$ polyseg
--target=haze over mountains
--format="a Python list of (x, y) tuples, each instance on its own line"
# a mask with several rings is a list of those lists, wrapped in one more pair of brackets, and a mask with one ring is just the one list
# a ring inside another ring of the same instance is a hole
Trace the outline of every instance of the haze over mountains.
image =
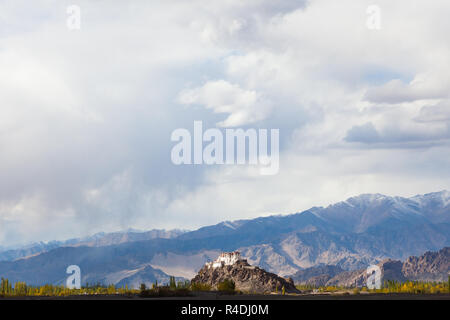
[(148, 231), (142, 231), (130, 229), (122, 232), (103, 233), (105, 232), (98, 233), (91, 236), (80, 238), (75, 238), (63, 241), (56, 241), (33, 243), (13, 248), (8, 248), (2, 249), (0, 246), (0, 261), (12, 261), (18, 259), (27, 257), (45, 252), (59, 247), (78, 246), (104, 246), (128, 242), (148, 240), (158, 238), (168, 239), (176, 237), (186, 231), (176, 229), (167, 231), (155, 229)]
[[(82, 282), (98, 282), (135, 285), (138, 281), (150, 283), (154, 281), (165, 282), (168, 274), (191, 279), (208, 259), (213, 259), (222, 251), (240, 250), (249, 263), (282, 276), (291, 275), (306, 268), (329, 265), (333, 265), (340, 270), (357, 270), (386, 259), (404, 260), (411, 256), (419, 256), (428, 251), (436, 251), (450, 245), (450, 192), (442, 191), (408, 198), (384, 196), (380, 194), (365, 194), (325, 207), (315, 207), (299, 213), (220, 223), (189, 232), (171, 233), (167, 236), (136, 235), (130, 236), (111, 236), (98, 240), (82, 241), (75, 245), (59, 244), (54, 248), (27, 258), (0, 262), (0, 275), (14, 281), (25, 281), (30, 284), (63, 283), (67, 276), (65, 272), (67, 265), (78, 264), (82, 271)], [(0, 256), (5, 257), (4, 251)]]

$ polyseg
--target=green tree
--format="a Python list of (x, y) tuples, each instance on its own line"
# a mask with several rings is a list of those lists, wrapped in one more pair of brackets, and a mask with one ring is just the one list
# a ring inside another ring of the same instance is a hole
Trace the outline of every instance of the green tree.
[(0, 294), (3, 295), (11, 295), (13, 292), (12, 288), (12, 284), (9, 281), (9, 280), (2, 277), (1, 279), (0, 286)]
[(176, 283), (175, 278), (174, 276), (170, 276), (169, 287), (172, 289), (176, 289)]
[(14, 286), (14, 295), (19, 296), (26, 296), (27, 294), (27, 286), (25, 282), (16, 282)]
[(217, 287), (219, 291), (229, 293), (234, 293), (235, 291), (235, 285), (234, 281), (229, 279), (225, 279), (224, 281), (219, 283)]
[(191, 282), (190, 285), (191, 290), (194, 291), (210, 291), (212, 286), (206, 283), (195, 282)]

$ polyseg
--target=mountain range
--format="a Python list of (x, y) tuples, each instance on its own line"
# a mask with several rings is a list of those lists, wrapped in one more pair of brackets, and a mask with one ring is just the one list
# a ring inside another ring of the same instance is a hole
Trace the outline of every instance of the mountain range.
[(97, 233), (91, 236), (80, 238), (75, 238), (63, 241), (56, 241), (32, 243), (25, 245), (12, 247), (2, 249), (0, 246), (0, 261), (11, 261), (36, 255), (59, 247), (80, 246), (106, 246), (128, 242), (148, 240), (158, 238), (163, 238), (165, 239), (174, 238), (187, 231), (177, 229), (168, 231), (155, 229), (147, 231), (142, 231), (129, 229), (125, 231), (106, 233), (103, 232)]
[(170, 236), (144, 235), (140, 233), (124, 236), (111, 236), (72, 243), (57, 243), (54, 248), (20, 253), (0, 253), (0, 276), (8, 278), (12, 281), (25, 281), (30, 284), (63, 283), (67, 276), (65, 272), (67, 266), (73, 264), (79, 265), (82, 271), (82, 282), (97, 282), (134, 285), (139, 281), (149, 283), (154, 281), (165, 282), (169, 275), (191, 279), (207, 260), (214, 259), (220, 252), (239, 250), (249, 263), (282, 276), (288, 276), (312, 267), (334, 266), (336, 270), (355, 271), (387, 259), (404, 260), (412, 256), (418, 256), (427, 251), (435, 251), (450, 245), (450, 192), (442, 191), (411, 197), (392, 197), (379, 194), (363, 194), (326, 207), (315, 207), (302, 212), (286, 215), (278, 215), (245, 220), (227, 221), (188, 232), (169, 232)]

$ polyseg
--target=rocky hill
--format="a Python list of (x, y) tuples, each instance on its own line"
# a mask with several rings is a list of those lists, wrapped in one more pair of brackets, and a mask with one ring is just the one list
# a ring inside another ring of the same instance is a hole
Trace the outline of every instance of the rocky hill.
[[(368, 276), (365, 269), (361, 269), (356, 271), (349, 271), (343, 272), (335, 276), (329, 280), (326, 284), (328, 286), (359, 287), (366, 286)], [(377, 264), (380, 268), (382, 273), (382, 277), (383, 281), (388, 280), (393, 280), (399, 282), (403, 282), (407, 280), (404, 276), (401, 271), (402, 266), (402, 262), (394, 260), (387, 259)]]
[[(414, 256), (410, 257), (404, 262), (388, 259), (383, 261), (378, 264), (382, 272), (382, 277), (383, 281), (391, 280), (399, 282), (403, 282), (408, 280), (431, 281), (447, 281), (450, 273), (450, 247), (447, 247), (437, 252), (428, 252), (418, 257)], [(355, 271), (347, 271), (339, 273), (327, 281), (324, 285), (335, 285), (349, 287), (357, 286), (361, 287), (366, 285), (367, 279), (366, 269), (362, 269)]]
[(226, 279), (234, 281), (237, 290), (244, 292), (259, 293), (269, 293), (278, 291), (280, 294), (284, 286), (286, 293), (300, 293), (295, 287), (293, 280), (280, 277), (276, 274), (270, 273), (258, 267), (252, 266), (245, 260), (240, 260), (231, 265), (224, 265), (215, 268), (205, 265), (191, 281), (194, 283), (198, 283), (209, 284), (213, 289), (217, 289), (218, 284)]
[(304, 285), (308, 285), (316, 287), (324, 286), (329, 280), (339, 274), (343, 273), (346, 270), (344, 270), (338, 266), (328, 265), (313, 267), (302, 270), (297, 271), (296, 273), (291, 276), (295, 283)]
[(447, 276), (450, 272), (450, 247), (447, 247), (437, 252), (427, 252), (423, 255), (419, 257), (413, 256), (409, 257), (403, 264), (402, 269), (402, 274), (407, 278), (411, 280), (436, 281), (443, 281), (447, 280)]

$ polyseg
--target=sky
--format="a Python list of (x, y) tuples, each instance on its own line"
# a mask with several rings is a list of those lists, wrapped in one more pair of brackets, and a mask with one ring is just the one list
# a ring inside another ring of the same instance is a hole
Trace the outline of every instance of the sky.
[[(315, 0), (287, 1), (239, 0), (107, 1), (2, 0), (0, 4), (0, 246), (36, 241), (45, 241), (127, 229), (193, 229), (222, 221), (298, 212), (314, 206), (324, 206), (363, 193), (379, 193), (398, 196), (411, 196), (450, 188), (450, 5), (449, 1), (387, 0)], [(279, 129), (280, 149), (278, 174), (262, 176), (252, 165), (175, 165), (171, 160), (171, 133), (178, 128), (192, 129), (195, 120), (202, 121), (205, 128)], [(73, 4), (79, 9), (79, 16), (71, 8)]]

